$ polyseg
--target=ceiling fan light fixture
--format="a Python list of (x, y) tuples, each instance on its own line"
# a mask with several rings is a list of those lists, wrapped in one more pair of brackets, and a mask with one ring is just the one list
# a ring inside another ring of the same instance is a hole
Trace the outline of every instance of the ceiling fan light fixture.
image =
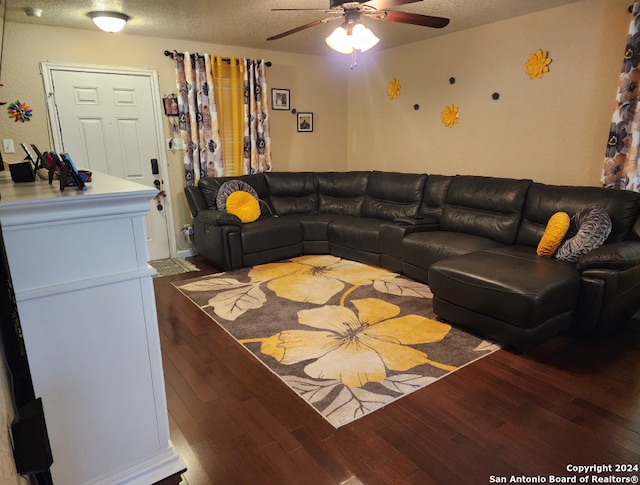
[(349, 35), (344, 27), (338, 26), (325, 40), (329, 47), (336, 51), (344, 54), (348, 54), (352, 53), (354, 49), (353, 44)]
[(364, 52), (368, 50), (374, 46), (378, 43), (380, 39), (369, 29), (362, 24), (358, 23), (353, 27), (351, 36), (353, 44), (353, 48)]
[(113, 33), (118, 32), (123, 29), (130, 17), (127, 15), (119, 12), (101, 11), (94, 11), (87, 14), (102, 31)]
[(350, 54), (355, 50), (359, 50), (363, 52), (370, 49), (378, 43), (380, 39), (376, 37), (372, 31), (360, 23), (357, 23), (347, 30), (344, 26), (337, 27), (325, 40), (330, 47), (338, 52), (345, 54)]

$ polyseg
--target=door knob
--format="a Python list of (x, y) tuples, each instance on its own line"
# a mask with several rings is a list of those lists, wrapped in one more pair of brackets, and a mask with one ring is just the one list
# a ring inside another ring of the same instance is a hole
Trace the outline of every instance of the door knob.
[(154, 199), (157, 203), (156, 207), (158, 211), (162, 211), (163, 210), (163, 206), (162, 201), (166, 196), (166, 192), (162, 189), (162, 183), (160, 180), (156, 179), (154, 181), (154, 186), (157, 188), (158, 192), (154, 198)]

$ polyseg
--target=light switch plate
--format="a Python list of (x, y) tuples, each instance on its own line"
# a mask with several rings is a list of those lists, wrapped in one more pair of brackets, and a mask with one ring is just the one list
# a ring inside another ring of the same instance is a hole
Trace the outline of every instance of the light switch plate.
[(3, 144), (3, 149), (4, 153), (8, 154), (11, 153), (15, 153), (15, 149), (13, 139), (4, 139), (2, 140)]
[(183, 138), (173, 138), (171, 139), (166, 139), (168, 151), (169, 150), (180, 150), (184, 149), (184, 143), (182, 139)]

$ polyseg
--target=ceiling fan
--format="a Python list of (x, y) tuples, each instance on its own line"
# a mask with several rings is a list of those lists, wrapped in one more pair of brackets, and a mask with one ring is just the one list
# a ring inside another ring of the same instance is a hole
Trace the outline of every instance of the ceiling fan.
[(449, 24), (449, 19), (445, 18), (390, 10), (390, 8), (418, 2), (423, 0), (379, 0), (357, 1), (331, 0), (329, 9), (281, 8), (272, 9), (272, 11), (298, 11), (302, 10), (323, 12), (331, 14), (332, 16), (314, 21), (268, 38), (267, 41), (276, 40), (315, 26), (344, 18), (344, 22), (326, 39), (327, 44), (333, 49), (346, 54), (353, 53), (357, 50), (364, 51), (374, 46), (379, 40), (372, 32), (361, 23), (362, 16), (377, 20), (409, 24), (434, 28), (442, 28)]

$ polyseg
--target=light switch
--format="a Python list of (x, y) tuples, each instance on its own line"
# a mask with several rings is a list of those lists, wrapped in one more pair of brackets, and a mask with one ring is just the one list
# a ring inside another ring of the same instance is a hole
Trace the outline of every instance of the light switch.
[(11, 153), (15, 153), (15, 151), (13, 139), (4, 139), (2, 140), (3, 144), (3, 149), (4, 153), (8, 154)]

